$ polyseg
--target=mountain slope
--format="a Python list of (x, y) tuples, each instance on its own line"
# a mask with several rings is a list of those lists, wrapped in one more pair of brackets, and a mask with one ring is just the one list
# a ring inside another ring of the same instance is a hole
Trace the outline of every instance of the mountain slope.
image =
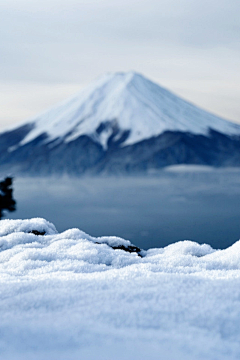
[[(69, 100), (34, 119), (33, 118), (34, 128), (22, 142), (24, 144), (47, 132), (49, 140), (65, 137), (66, 142), (71, 141), (82, 135), (88, 135), (105, 147), (108, 139), (112, 133), (112, 128), (117, 127), (122, 131), (130, 131), (128, 138), (124, 141), (124, 145), (129, 145), (159, 135), (165, 131), (177, 131), (190, 132), (194, 134), (207, 134), (210, 128), (219, 132), (231, 135), (240, 134), (240, 126), (221, 119), (214, 115), (210, 114), (183, 100), (138, 74), (131, 72), (127, 73), (107, 74), (96, 81), (79, 94)], [(102, 124), (102, 131), (99, 130)]]
[(79, 94), (22, 125), (0, 135), (0, 163), (3, 168), (12, 167), (16, 172), (39, 173), (45, 174), (65, 172), (75, 174), (104, 172), (109, 173), (144, 171), (178, 163), (206, 164), (216, 166), (240, 166), (239, 151), (240, 125), (234, 124), (207, 112), (183, 100), (137, 73), (125, 73), (107, 74), (91, 84)]

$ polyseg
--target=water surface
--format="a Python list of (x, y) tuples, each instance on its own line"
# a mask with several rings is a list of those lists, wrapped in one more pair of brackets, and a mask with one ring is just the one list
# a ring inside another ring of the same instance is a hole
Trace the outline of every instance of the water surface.
[(152, 176), (119, 178), (93, 178), (65, 179), (16, 178), (14, 182), (14, 195), (17, 201), (17, 211), (6, 216), (10, 218), (20, 218), (43, 217), (54, 223), (58, 231), (76, 227), (94, 236), (113, 235), (122, 237), (145, 249), (152, 247), (161, 247), (180, 240), (188, 239), (202, 243), (209, 243), (215, 248), (226, 248), (240, 238), (240, 170), (211, 170), (202, 168), (204, 170), (176, 171), (162, 171)]

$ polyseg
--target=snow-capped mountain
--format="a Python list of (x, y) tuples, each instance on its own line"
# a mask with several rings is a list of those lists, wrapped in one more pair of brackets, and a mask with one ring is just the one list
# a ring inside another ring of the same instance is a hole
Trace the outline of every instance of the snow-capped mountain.
[(180, 98), (139, 74), (133, 72), (123, 73), (106, 74), (95, 81), (77, 95), (19, 126), (0, 134), (0, 164), (5, 167), (13, 166), (16, 171), (34, 173), (60, 173), (67, 172), (79, 174), (87, 172), (93, 173), (106, 172), (122, 172), (143, 171), (172, 164), (184, 163), (205, 164), (217, 166), (232, 165), (240, 165), (239, 150), (240, 126), (220, 118), (203, 110)]
[(114, 137), (116, 141), (123, 132), (128, 131), (129, 135), (122, 145), (131, 145), (146, 139), (157, 136), (166, 131), (180, 131), (207, 135), (210, 129), (230, 135), (240, 134), (240, 126), (219, 118), (183, 100), (145, 78), (141, 75), (133, 72), (125, 73), (107, 74), (91, 84), (83, 91), (67, 101), (53, 108), (32, 120), (34, 127), (20, 144), (26, 144), (44, 133), (48, 135), (48, 141), (64, 138), (65, 142), (70, 142), (82, 135), (87, 135), (106, 148), (107, 143), (115, 128), (119, 129), (119, 133)]

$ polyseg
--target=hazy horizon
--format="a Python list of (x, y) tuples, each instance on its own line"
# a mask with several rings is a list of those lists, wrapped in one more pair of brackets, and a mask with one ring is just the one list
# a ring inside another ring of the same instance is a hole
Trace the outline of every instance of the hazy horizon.
[(229, 120), (240, 123), (240, 107), (239, 102), (240, 90), (239, 35), (240, 21), (239, 17), (240, 3), (236, 0), (209, 0), (204, 7), (204, 1), (176, 0), (152, 0), (145, 2), (117, 0), (113, 3), (109, 0), (96, 1), (74, 0), (65, 1), (61, 0), (36, 1), (22, 0), (0, 0), (0, 9), (2, 16), (2, 32), (0, 40), (1, 57), (0, 62), (0, 130), (12, 124), (26, 120), (76, 93), (93, 80), (106, 72), (125, 71), (133, 70), (141, 73), (155, 82), (187, 100), (204, 109)]
[(240, 227), (239, 219), (240, 213), (239, 201), (240, 197), (240, 169), (217, 169), (192, 167), (190, 172), (187, 167), (178, 167), (161, 170), (154, 175), (119, 177), (112, 177), (50, 178), (25, 178), (17, 177), (14, 181), (14, 196), (17, 202), (17, 212), (7, 213), (7, 218), (16, 219), (23, 219), (37, 217), (42, 217), (53, 223), (59, 232), (72, 228), (78, 228), (92, 236), (119, 236), (142, 248), (162, 247), (181, 240), (190, 240), (209, 244), (214, 248), (225, 248), (231, 245), (239, 239)]

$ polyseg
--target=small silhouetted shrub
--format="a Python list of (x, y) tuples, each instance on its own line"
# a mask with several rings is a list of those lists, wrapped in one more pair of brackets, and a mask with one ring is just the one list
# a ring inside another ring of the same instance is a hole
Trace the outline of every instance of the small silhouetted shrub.
[(4, 215), (4, 211), (7, 211), (12, 212), (16, 210), (16, 202), (13, 197), (13, 191), (12, 187), (13, 179), (12, 177), (6, 177), (4, 180), (0, 181), (0, 218), (1, 220)]

